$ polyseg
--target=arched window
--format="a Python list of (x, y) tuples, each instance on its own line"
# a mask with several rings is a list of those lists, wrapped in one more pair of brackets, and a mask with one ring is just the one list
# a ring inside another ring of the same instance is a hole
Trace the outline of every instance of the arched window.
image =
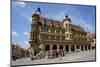
[(50, 45), (45, 45), (45, 51), (49, 51), (50, 49)]
[(75, 51), (75, 49), (74, 45), (71, 45), (71, 51)]
[(59, 49), (62, 50), (63, 50), (63, 45), (60, 45)]
[(52, 47), (53, 50), (57, 50), (57, 45), (53, 45), (53, 49)]
[(85, 50), (87, 50), (87, 45), (85, 45)]
[(80, 46), (78, 45), (77, 44), (76, 49), (80, 49)]
[(66, 52), (69, 52), (69, 46), (67, 44), (65, 47)]
[(82, 52), (84, 49), (82, 44), (81, 47)]

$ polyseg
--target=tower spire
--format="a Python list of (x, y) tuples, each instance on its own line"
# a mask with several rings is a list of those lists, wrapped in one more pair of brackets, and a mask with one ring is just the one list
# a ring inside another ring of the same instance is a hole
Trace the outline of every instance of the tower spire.
[(68, 15), (65, 15), (66, 19), (68, 18)]
[(35, 10), (35, 14), (41, 15), (41, 11), (40, 8), (37, 8), (36, 12)]
[(71, 20), (66, 13), (65, 18), (63, 21), (66, 21), (64, 20), (71, 22)]

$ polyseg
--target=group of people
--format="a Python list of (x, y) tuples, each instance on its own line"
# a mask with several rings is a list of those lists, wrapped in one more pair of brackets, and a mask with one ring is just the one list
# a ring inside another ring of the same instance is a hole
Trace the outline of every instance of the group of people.
[(58, 50), (53, 50), (51, 51), (47, 51), (46, 54), (46, 58), (50, 59), (55, 58), (66, 56), (65, 55), (63, 50), (56, 51)]

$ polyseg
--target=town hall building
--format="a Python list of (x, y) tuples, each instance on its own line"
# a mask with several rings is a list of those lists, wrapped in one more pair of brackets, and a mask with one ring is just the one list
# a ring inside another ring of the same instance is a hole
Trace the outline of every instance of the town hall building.
[(78, 25), (73, 24), (72, 20), (71, 19), (71, 18), (66, 15), (65, 14), (65, 19), (64, 17), (63, 21), (60, 21), (48, 18), (41, 16), (41, 12), (42, 13), (39, 7), (32, 16), (32, 22), (31, 27), (30, 38), (29, 42), (30, 46), (30, 57), (32, 60), (36, 58), (38, 55), (42, 56), (39, 54), (44, 54), (43, 56), (48, 58), (48, 54), (50, 53), (53, 54), (54, 57), (56, 55), (56, 57), (58, 57), (57, 55), (59, 55), (61, 51), (63, 56), (68, 53), (82, 51), (87, 51), (93, 49), (91, 48), (91, 44), (87, 39), (87, 31), (86, 33), (85, 29)]

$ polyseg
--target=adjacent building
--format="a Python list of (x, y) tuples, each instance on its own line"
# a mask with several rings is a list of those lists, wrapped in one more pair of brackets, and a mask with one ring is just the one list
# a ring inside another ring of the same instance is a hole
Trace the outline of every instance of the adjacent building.
[(18, 60), (18, 58), (22, 58), (29, 57), (29, 51), (28, 50), (21, 47), (20, 45), (16, 44), (12, 44), (12, 57), (16, 57)]

